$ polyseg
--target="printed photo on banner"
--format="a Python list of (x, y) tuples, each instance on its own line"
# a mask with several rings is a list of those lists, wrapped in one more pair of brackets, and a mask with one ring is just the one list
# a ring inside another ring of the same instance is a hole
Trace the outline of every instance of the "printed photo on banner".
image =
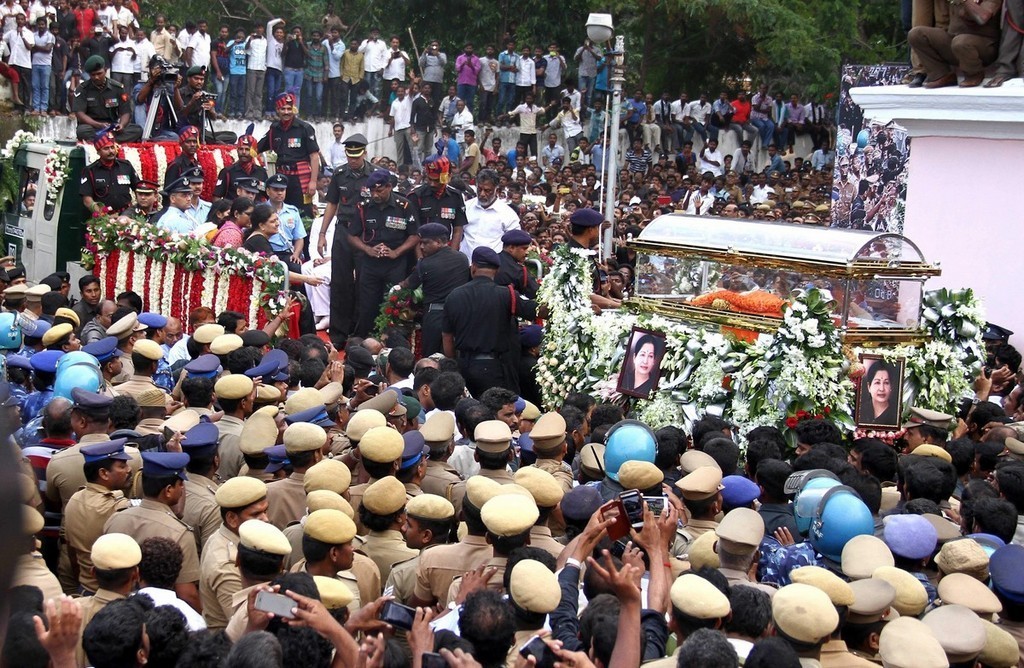
[(855, 413), (857, 426), (892, 429), (898, 429), (902, 422), (902, 390), (905, 366), (905, 359), (887, 360), (878, 355), (870, 355), (864, 354), (859, 357), (865, 368), (857, 395)]
[(646, 399), (657, 389), (661, 374), (661, 364), (666, 348), (666, 337), (664, 333), (635, 327), (632, 331), (628, 340), (624, 359), (617, 387), (617, 391), (625, 395)]

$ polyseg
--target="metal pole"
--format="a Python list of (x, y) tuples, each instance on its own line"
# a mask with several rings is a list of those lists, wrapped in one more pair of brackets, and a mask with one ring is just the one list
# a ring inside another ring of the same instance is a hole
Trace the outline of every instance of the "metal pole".
[(609, 127), (611, 134), (607, 154), (608, 159), (605, 169), (608, 173), (607, 186), (605, 196), (605, 216), (612, 224), (603, 232), (601, 245), (602, 257), (606, 259), (613, 257), (614, 212), (618, 174), (619, 125), (622, 88), (624, 81), (624, 36), (616, 36), (612, 68), (610, 79), (612, 86), (612, 102), (608, 111), (609, 117)]

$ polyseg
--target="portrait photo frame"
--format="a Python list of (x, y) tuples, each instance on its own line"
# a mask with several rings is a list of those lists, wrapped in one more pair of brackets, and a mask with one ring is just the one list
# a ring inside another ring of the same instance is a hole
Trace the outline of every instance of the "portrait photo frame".
[[(903, 421), (902, 389), (905, 372), (905, 358), (888, 358), (875, 354), (861, 354), (858, 359), (865, 368), (856, 396), (854, 416), (857, 428), (883, 429), (895, 431), (901, 428)], [(879, 397), (884, 397), (886, 406), (880, 413), (877, 406)], [(885, 388), (886, 378), (878, 378), (883, 373), (887, 376), (888, 388)]]
[(664, 357), (667, 345), (666, 333), (637, 326), (630, 331), (616, 389), (621, 394), (635, 398), (648, 399), (657, 391), (661, 375), (661, 363)]

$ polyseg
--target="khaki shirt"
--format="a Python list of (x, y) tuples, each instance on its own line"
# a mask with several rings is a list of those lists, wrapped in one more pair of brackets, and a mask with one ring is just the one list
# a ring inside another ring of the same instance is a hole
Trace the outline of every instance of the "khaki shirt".
[(344, 452), (352, 447), (351, 442), (345, 434), (333, 427), (328, 433), (329, 441), (329, 452), (332, 457), (341, 457)]
[[(487, 567), (495, 567), (497, 571), (490, 580), (487, 585), (487, 589), (500, 592), (505, 594), (504, 583), (504, 575), (507, 564), (507, 558), (493, 556), (483, 564)], [(456, 601), (462, 584), (462, 575), (453, 580), (448, 592), (448, 601)]]
[(571, 467), (562, 460), (538, 458), (532, 466), (550, 474), (559, 482), (563, 489), (564, 493), (568, 494), (573, 489), (574, 481)]
[(84, 487), (74, 494), (66, 505), (63, 516), (63, 532), (68, 545), (72, 549), (79, 568), (79, 584), (91, 592), (96, 592), (98, 584), (92, 571), (91, 551), (93, 544), (104, 532), (104, 525), (109, 518), (118, 511), (126, 508), (131, 504), (120, 490), (112, 491), (96, 483), (87, 483)]
[(27, 554), (21, 555), (15, 563), (13, 580), (9, 586), (13, 587), (23, 585), (33, 586), (39, 588), (43, 594), (44, 601), (52, 599), (59, 601), (62, 594), (62, 589), (57, 578), (48, 568), (42, 555), (37, 550)]
[(244, 635), (248, 624), (248, 618), (247, 601), (249, 593), (258, 585), (254, 585), (240, 589), (231, 598), (231, 608), (232, 612), (230, 620), (225, 630), (225, 634), (235, 643)]
[(424, 601), (436, 600), (443, 606), (448, 604), (448, 591), (454, 578), (474, 569), (491, 558), (493, 551), (483, 536), (467, 535), (463, 540), (455, 544), (438, 546), (422, 553), (417, 564), (414, 594), (417, 599)]
[(840, 640), (831, 639), (822, 647), (820, 655), (820, 663), (823, 668), (873, 668), (876, 664), (853, 654), (849, 651), (844, 641)]
[(131, 353), (119, 348), (121, 352), (122, 371), (118, 375), (111, 379), (110, 384), (116, 388), (114, 390), (116, 394), (117, 392), (116, 386), (124, 383), (131, 379), (134, 375), (134, 366), (131, 360)]
[[(354, 511), (354, 521), (359, 535), (365, 535), (369, 530), (360, 522), (359, 515), (359, 510), (361, 506), (363, 494), (368, 486), (378, 479), (371, 478), (368, 482), (350, 486), (348, 490), (350, 504)], [(355, 479), (355, 473), (353, 470), (353, 479)]]
[(557, 559), (561, 553), (565, 546), (555, 540), (552, 536), (552, 532), (550, 528), (546, 526), (533, 526), (530, 531), (530, 547), (534, 547), (542, 549), (548, 552)]
[(207, 627), (215, 631), (226, 627), (233, 611), (231, 604), (232, 596), (241, 589), (241, 576), (236, 564), (238, 536), (223, 524), (206, 542), (202, 556), (199, 592)]
[(407, 547), (403, 536), (400, 531), (391, 529), (380, 532), (371, 531), (365, 538), (365, 542), (358, 551), (372, 559), (377, 566), (382, 580), (386, 582), (394, 565), (405, 561), (417, 555), (418, 552)]
[(294, 472), (286, 478), (272, 482), (267, 487), (267, 495), (268, 507), (267, 514), (269, 522), (278, 528), (283, 529), (306, 515), (306, 496), (303, 484), (304, 473)]
[[(514, 477), (505, 470), (480, 469), (477, 475), (494, 480), (500, 484), (509, 484), (515, 482)], [(460, 512), (466, 492), (466, 481), (461, 481), (451, 486), (451, 496), (450, 500), (456, 508), (457, 515)]]
[(706, 532), (715, 530), (718, 526), (718, 522), (711, 520), (690, 520), (685, 526), (677, 530), (675, 541), (670, 552), (670, 556), (680, 559), (684, 559), (688, 554), (689, 545), (700, 536)]
[(302, 549), (302, 540), (304, 532), (304, 525), (307, 515), (298, 521), (290, 524), (281, 531), (288, 540), (292, 548), (292, 552), (284, 559), (284, 569), (287, 571), (295, 571), (294, 566), (300, 562), (304, 561), (304, 557)]
[[(425, 493), (437, 495), (452, 501), (451, 494), (452, 486), (462, 481), (456, 470), (443, 461), (437, 461), (429, 460), (425, 474), (420, 486)], [(455, 511), (458, 515), (458, 507)]]
[(163, 424), (164, 420), (159, 418), (144, 418), (136, 426), (135, 431), (144, 436), (151, 435), (163, 435)]
[(506, 661), (506, 668), (515, 668), (518, 662), (520, 656), (519, 649), (524, 645), (535, 635), (539, 634), (544, 629), (523, 629), (515, 631), (514, 641), (509, 650)]
[(198, 554), (201, 556), (204, 543), (218, 530), (222, 524), (220, 508), (216, 501), (215, 496), (218, 485), (212, 480), (194, 473), (188, 473), (189, 479), (184, 482), (186, 493), (185, 504), (182, 521), (192, 527)]
[(219, 431), (218, 452), (220, 459), (220, 465), (217, 472), (220, 479), (227, 480), (238, 475), (244, 460), (240, 448), (239, 441), (244, 423), (242, 419), (229, 415), (224, 415), (215, 423)]
[(191, 528), (175, 516), (168, 506), (149, 499), (142, 499), (140, 506), (128, 508), (116, 513), (108, 519), (104, 527), (104, 533), (118, 532), (130, 535), (141, 545), (144, 540), (151, 537), (164, 537), (173, 540), (182, 548), (183, 556), (182, 566), (176, 584), (199, 582), (200, 578), (200, 564), (194, 537)]
[(416, 573), (420, 556), (426, 551), (436, 546), (428, 546), (417, 556), (394, 566), (384, 588), (391, 589), (392, 593), (399, 602), (407, 605), (414, 592), (416, 579)]
[(99, 589), (94, 596), (85, 597), (78, 599), (82, 614), (82, 623), (79, 633), (79, 642), (76, 651), (76, 658), (79, 666), (86, 666), (93, 664), (87, 660), (86, 654), (81, 642), (85, 629), (98, 612), (110, 603), (119, 600), (126, 599), (123, 595), (104, 589)]
[[(357, 611), (363, 605), (356, 576), (349, 570), (336, 572), (335, 578), (344, 584), (349, 590), (353, 597), (352, 601), (346, 606), (350, 613)], [(290, 572), (307, 572), (305, 559), (301, 559), (290, 568), (286, 570)], [(364, 555), (357, 555), (362, 557)]]
[[(117, 395), (128, 395), (136, 398), (145, 391), (156, 389), (163, 390), (153, 382), (152, 378), (147, 376), (132, 375), (130, 379), (120, 384), (115, 386), (114, 390)], [(169, 395), (165, 391), (166, 399), (170, 399)]]
[(423, 494), (423, 491), (420, 486), (414, 483), (404, 483), (407, 499), (411, 499), (413, 497), (418, 496)]
[(380, 571), (375, 562), (365, 555), (355, 551), (351, 570), (343, 571), (338, 575), (349, 574), (356, 579), (361, 599), (368, 604), (377, 600), (382, 594), (382, 583)]
[[(87, 483), (83, 468), (85, 462), (79, 446), (108, 441), (110, 436), (102, 434), (89, 434), (79, 439), (79, 443), (55, 453), (47, 464), (46, 473), (46, 496), (53, 504), (60, 503), (63, 510), (73, 495)], [(125, 445), (125, 451), (130, 457), (129, 465), (132, 470), (131, 482), (142, 468), (141, 454), (137, 448)]]
[(643, 664), (644, 668), (676, 668), (678, 661), (678, 648), (673, 655), (660, 659), (648, 662)]

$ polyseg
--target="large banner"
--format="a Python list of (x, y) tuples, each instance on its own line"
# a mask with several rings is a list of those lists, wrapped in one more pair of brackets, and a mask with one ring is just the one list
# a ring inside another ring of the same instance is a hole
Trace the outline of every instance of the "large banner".
[(863, 110), (851, 99), (849, 91), (852, 87), (897, 85), (909, 70), (909, 64), (884, 64), (880, 65), (847, 65), (843, 68), (839, 105), (831, 216), (831, 227), (902, 233), (905, 213), (907, 170), (910, 149), (909, 138), (905, 129), (893, 123), (882, 123), (864, 116)]

